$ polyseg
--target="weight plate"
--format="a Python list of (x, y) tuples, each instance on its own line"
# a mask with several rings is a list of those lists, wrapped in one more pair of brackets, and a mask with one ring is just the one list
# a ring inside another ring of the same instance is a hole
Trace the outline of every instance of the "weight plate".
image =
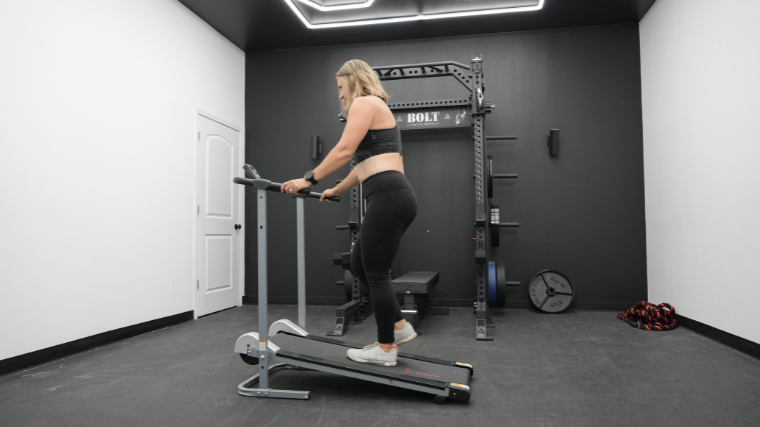
[(488, 306), (495, 306), (497, 303), (497, 285), (496, 262), (488, 262), (487, 278), (488, 280)]
[(489, 228), (490, 246), (493, 247), (499, 247), (500, 241), (500, 229), (498, 225), (499, 224), (490, 224)]
[(531, 280), (529, 287), (529, 295), (532, 302), (539, 310), (550, 313), (557, 313), (562, 311), (569, 307), (574, 298), (574, 288), (569, 278), (560, 272), (552, 270), (545, 270), (535, 275)]
[(346, 298), (349, 302), (353, 300), (353, 294), (352, 296), (353, 288), (353, 276), (351, 272), (347, 270), (344, 270), (344, 290)]
[(504, 263), (500, 262), (496, 264), (496, 306), (504, 306), (506, 302), (506, 279), (505, 268)]
[(490, 155), (488, 156), (487, 181), (487, 190), (488, 198), (492, 198), (493, 196), (493, 163), (492, 156)]

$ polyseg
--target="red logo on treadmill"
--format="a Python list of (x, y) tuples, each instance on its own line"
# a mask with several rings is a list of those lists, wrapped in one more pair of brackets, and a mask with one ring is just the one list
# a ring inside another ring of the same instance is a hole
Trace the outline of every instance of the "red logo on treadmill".
[(438, 378), (440, 377), (438, 375), (422, 373), (421, 372), (417, 372), (409, 368), (406, 368), (405, 371), (407, 373), (420, 375), (429, 377)]

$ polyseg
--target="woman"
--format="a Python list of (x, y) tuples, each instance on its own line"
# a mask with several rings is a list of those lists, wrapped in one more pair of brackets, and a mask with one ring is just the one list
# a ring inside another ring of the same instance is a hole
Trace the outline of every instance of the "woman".
[(369, 286), (378, 332), (378, 342), (360, 349), (348, 350), (347, 356), (354, 361), (385, 366), (396, 366), (398, 346), (414, 339), (417, 335), (412, 326), (404, 320), (396, 297), (390, 283), (389, 271), (398, 249), (401, 237), (417, 214), (417, 198), (404, 173), (400, 132), (394, 116), (387, 105), (388, 97), (374, 71), (362, 60), (352, 60), (345, 63), (336, 75), (340, 98), (347, 123), (340, 140), (316, 169), (307, 172), (304, 178), (288, 181), (282, 185), (282, 192), (294, 193), (317, 183), (342, 167), (354, 156), (358, 164), (337, 187), (323, 191), (322, 202), (328, 197), (337, 196), (362, 183), (364, 197), (368, 202), (360, 233), (353, 247), (351, 262), (352, 271), (362, 284)]

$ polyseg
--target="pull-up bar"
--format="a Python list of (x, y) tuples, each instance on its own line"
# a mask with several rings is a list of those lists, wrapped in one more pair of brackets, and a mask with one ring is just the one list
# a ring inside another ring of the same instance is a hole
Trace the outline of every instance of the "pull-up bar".
[(427, 67), (431, 68), (444, 66), (451, 65), (465, 69), (470, 70), (472, 67), (453, 61), (444, 61), (442, 62), (436, 62), (416, 64), (399, 65), (385, 66), (381, 66), (373, 67), (373, 69), (377, 71), (382, 70), (391, 70), (403, 68), (416, 68)]

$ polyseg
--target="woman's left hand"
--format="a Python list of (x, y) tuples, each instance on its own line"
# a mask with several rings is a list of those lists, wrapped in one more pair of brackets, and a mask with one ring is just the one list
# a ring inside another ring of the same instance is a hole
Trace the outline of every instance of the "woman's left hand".
[(294, 195), (299, 191), (303, 189), (311, 187), (312, 183), (302, 178), (288, 181), (282, 184), (281, 188), (281, 192)]

